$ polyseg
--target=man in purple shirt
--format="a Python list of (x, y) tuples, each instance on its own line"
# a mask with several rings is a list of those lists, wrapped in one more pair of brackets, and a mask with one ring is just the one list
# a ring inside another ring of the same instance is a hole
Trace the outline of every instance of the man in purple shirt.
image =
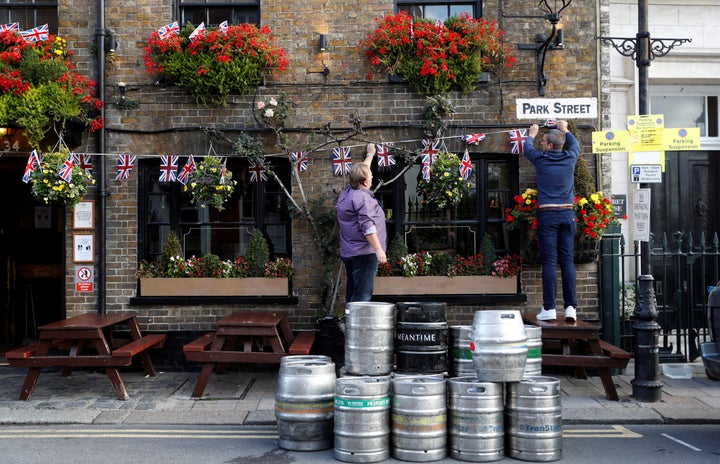
[[(528, 131), (528, 136), (523, 145), (523, 151), (527, 159), (534, 165), (536, 170), (538, 197), (538, 224), (537, 233), (542, 263), (543, 307), (537, 316), (537, 320), (556, 320), (556, 270), (558, 262), (561, 268), (565, 319), (570, 322), (576, 321), (576, 276), (573, 258), (574, 252), (574, 239), (576, 231), (576, 215), (574, 209), (574, 169), (580, 153), (579, 142), (569, 130), (567, 121), (561, 120), (557, 122), (557, 129), (552, 129), (544, 134), (540, 142), (541, 150), (534, 149), (533, 142), (539, 131), (539, 125), (533, 124)], [(566, 140), (568, 144), (568, 150), (562, 150)]]
[(353, 165), (349, 177), (349, 184), (340, 194), (337, 204), (337, 216), (340, 234), (340, 254), (346, 268), (347, 281), (345, 302), (371, 300), (378, 263), (385, 263), (387, 260), (385, 252), (387, 244), (385, 214), (381, 205), (370, 190), (372, 183), (371, 163), (376, 150), (374, 144), (368, 144), (366, 157), (364, 161)]

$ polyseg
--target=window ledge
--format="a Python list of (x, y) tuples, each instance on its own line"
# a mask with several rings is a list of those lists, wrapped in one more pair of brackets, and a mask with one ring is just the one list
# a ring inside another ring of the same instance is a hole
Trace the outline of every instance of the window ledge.
[(129, 302), (131, 306), (162, 306), (166, 305), (181, 306), (216, 305), (230, 304), (239, 305), (273, 304), (286, 305), (297, 305), (299, 301), (297, 296), (288, 296), (280, 297), (276, 296), (260, 297), (217, 296), (158, 296), (146, 297), (140, 296), (130, 298)]

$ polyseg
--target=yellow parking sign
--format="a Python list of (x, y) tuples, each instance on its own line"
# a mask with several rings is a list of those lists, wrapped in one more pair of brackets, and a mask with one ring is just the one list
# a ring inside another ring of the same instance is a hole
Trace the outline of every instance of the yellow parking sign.
[(689, 128), (668, 128), (664, 129), (664, 150), (669, 151), (700, 150), (700, 128), (696, 127)]
[(616, 131), (601, 131), (592, 133), (592, 153), (603, 153), (624, 152), (629, 151), (630, 147), (629, 138), (629, 132), (625, 130), (620, 130)]

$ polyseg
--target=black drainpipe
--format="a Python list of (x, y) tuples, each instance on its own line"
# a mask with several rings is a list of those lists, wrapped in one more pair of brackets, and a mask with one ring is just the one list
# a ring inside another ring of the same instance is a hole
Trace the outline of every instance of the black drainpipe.
[[(106, 230), (105, 226), (106, 218), (106, 174), (105, 139), (105, 128), (99, 131), (96, 143), (98, 156), (97, 157), (98, 174), (97, 191), (97, 244), (98, 258), (95, 273), (97, 280), (97, 312), (102, 314), (106, 313), (106, 275), (105, 271), (106, 263)], [(98, 97), (101, 101), (105, 102), (105, 74), (104, 70), (105, 52), (105, 37), (104, 0), (98, 0), (97, 4), (98, 18), (97, 47), (97, 89)], [(100, 116), (105, 119), (105, 105), (102, 106)]]

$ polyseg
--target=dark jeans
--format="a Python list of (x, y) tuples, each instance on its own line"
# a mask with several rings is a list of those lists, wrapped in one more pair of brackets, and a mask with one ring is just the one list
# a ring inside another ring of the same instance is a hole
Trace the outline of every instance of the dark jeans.
[(542, 265), (543, 305), (544, 309), (555, 309), (556, 305), (557, 283), (556, 269), (559, 262), (561, 271), (564, 307), (572, 306), (577, 308), (576, 295), (576, 273), (573, 259), (574, 255), (574, 245), (576, 229), (576, 215), (574, 209), (561, 210), (538, 211), (538, 226), (537, 233), (539, 246), (541, 253)]
[(374, 280), (378, 266), (377, 255), (373, 254), (355, 256), (347, 258), (342, 258), (346, 268), (347, 281), (345, 302), (357, 301), (370, 301), (371, 299), (374, 287)]

